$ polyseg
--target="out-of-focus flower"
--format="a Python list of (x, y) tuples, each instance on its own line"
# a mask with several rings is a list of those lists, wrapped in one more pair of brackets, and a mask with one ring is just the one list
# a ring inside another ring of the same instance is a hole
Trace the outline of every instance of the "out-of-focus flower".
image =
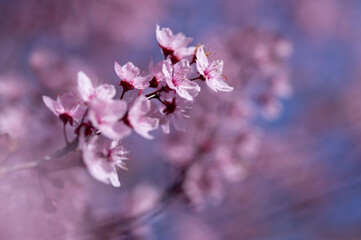
[(191, 61), (194, 55), (195, 49), (195, 47), (187, 47), (187, 46), (192, 40), (192, 38), (186, 38), (184, 34), (182, 33), (178, 33), (178, 34), (174, 36), (171, 29), (167, 28), (164, 28), (160, 29), (159, 25), (157, 25), (156, 30), (156, 35), (158, 42), (159, 45), (162, 49), (163, 54), (167, 57), (170, 56), (170, 59), (174, 64), (182, 59), (186, 59), (190, 61)]
[(87, 72), (92, 72), (95, 70), (93, 68), (89, 68), (88, 64), (82, 59), (75, 55), (69, 57), (62, 48), (46, 47), (42, 46), (31, 50), (29, 57), (29, 65), (31, 68), (32, 72), (36, 77), (40, 84), (47, 89), (58, 91), (63, 90), (68, 91), (72, 89), (76, 85), (76, 81), (74, 81), (74, 77), (80, 69)]
[(129, 202), (130, 206), (126, 209), (129, 211), (129, 215), (133, 217), (139, 216), (150, 211), (155, 208), (155, 207), (161, 196), (159, 191), (153, 186), (146, 184), (141, 184), (135, 188), (130, 197), (130, 201)]
[(187, 134), (186, 132), (186, 134), (178, 132), (176, 132), (167, 136), (167, 141), (165, 141), (162, 151), (163, 151), (165, 156), (166, 156), (165, 160), (171, 164), (175, 166), (185, 166), (190, 163), (193, 159), (195, 155), (197, 150), (195, 145), (193, 141), (192, 140), (194, 139), (189, 139), (182, 136)]
[(103, 99), (96, 99), (90, 102), (88, 117), (94, 127), (100, 130), (101, 133), (105, 136), (115, 140), (119, 139), (125, 136), (130, 134), (130, 130), (124, 123), (120, 121), (126, 113), (127, 109), (127, 104), (123, 100)]
[(153, 139), (153, 135), (152, 137), (148, 132), (157, 129), (159, 124), (159, 119), (150, 117), (147, 115), (152, 111), (151, 102), (145, 96), (141, 95), (136, 99), (134, 103), (130, 109), (128, 114), (127, 117), (127, 122), (129, 125), (131, 127), (140, 135), (148, 139)]
[(134, 65), (133, 63), (129, 62), (124, 65), (125, 66), (121, 66), (116, 62), (115, 61), (114, 67), (115, 71), (121, 80), (119, 84), (120, 85), (122, 86), (124, 91), (126, 91), (134, 89), (134, 88), (139, 89), (144, 89), (148, 87), (149, 85), (149, 81), (151, 80), (151, 76), (149, 75), (144, 76), (140, 76), (140, 72), (139, 68)]
[(229, 92), (233, 90), (233, 87), (229, 86), (224, 80), (225, 79), (223, 75), (222, 76), (223, 68), (223, 64), (224, 64), (222, 60), (214, 61), (209, 62), (203, 48), (205, 47), (203, 45), (198, 48), (196, 55), (197, 56), (196, 63), (197, 68), (198, 72), (202, 75), (207, 84), (212, 90), (216, 92), (219, 91)]
[(193, 98), (198, 95), (198, 92), (200, 92), (200, 88), (197, 83), (190, 81), (187, 77), (191, 69), (190, 64), (189, 66), (189, 61), (184, 59), (177, 63), (173, 65), (168, 58), (168, 61), (164, 62), (163, 68), (162, 70), (167, 84), (171, 89), (175, 90), (178, 95), (183, 98), (189, 101), (193, 101)]
[(110, 99), (114, 97), (116, 93), (115, 87), (112, 85), (106, 84), (102, 84), (96, 87), (94, 86), (92, 82), (86, 74), (82, 72), (78, 72), (78, 91), (80, 95), (80, 96), (84, 102), (88, 102), (93, 99), (99, 98), (100, 99)]
[(1, 74), (0, 77), (0, 106), (2, 106), (5, 102), (8, 103), (17, 101), (24, 97), (35, 92), (32, 86), (26, 82), (25, 78), (19, 74), (17, 73), (10, 72), (10, 73)]
[(175, 128), (180, 131), (186, 131), (187, 121), (190, 117), (186, 115), (185, 110), (190, 107), (188, 107), (187, 102), (183, 100), (185, 99), (180, 99), (175, 96), (173, 97), (163, 101), (165, 105), (166, 106), (162, 105), (160, 109), (160, 113), (162, 114), (162, 117), (160, 117), (160, 124), (162, 127), (163, 132), (167, 134), (170, 132), (170, 123), (172, 122)]
[(185, 192), (195, 207), (200, 210), (208, 203), (213, 204), (217, 204), (222, 200), (223, 196), (223, 189), (221, 181), (220, 175), (216, 169), (208, 167), (203, 163), (195, 163), (190, 169), (187, 174), (183, 187)]
[(234, 146), (229, 146), (223, 145), (225, 146), (221, 146), (217, 147), (215, 153), (214, 152), (216, 162), (216, 166), (219, 168), (222, 175), (227, 181), (232, 182), (237, 182), (244, 178), (246, 170), (241, 158), (236, 158), (234, 155)]
[(262, 110), (261, 113), (264, 118), (268, 120), (272, 120), (278, 118), (283, 109), (283, 107), (281, 103), (272, 93), (268, 92), (264, 92), (264, 93), (258, 96), (256, 100), (257, 100), (257, 103), (261, 106)]
[(79, 101), (74, 94), (70, 93), (65, 93), (65, 94), (57, 96), (57, 100), (55, 101), (47, 96), (43, 96), (43, 101), (48, 108), (65, 124), (69, 123), (72, 127), (73, 126), (74, 120), (80, 120), (85, 112), (85, 108), (79, 103)]
[(151, 81), (149, 83), (149, 87), (156, 88), (158, 87), (160, 82), (164, 81), (164, 75), (162, 71), (162, 67), (164, 63), (164, 61), (159, 62), (155, 65), (153, 65), (153, 61), (151, 59), (151, 62), (149, 66), (149, 70), (150, 74), (152, 77)]
[(96, 179), (107, 184), (111, 184), (115, 187), (119, 187), (120, 184), (117, 173), (117, 167), (121, 168), (126, 170), (123, 160), (127, 160), (127, 152), (123, 147), (119, 145), (118, 141), (111, 140), (100, 136), (95, 136), (91, 137), (89, 141), (85, 142), (83, 135), (80, 144), (80, 149), (81, 147), (84, 162), (88, 169), (90, 174)]

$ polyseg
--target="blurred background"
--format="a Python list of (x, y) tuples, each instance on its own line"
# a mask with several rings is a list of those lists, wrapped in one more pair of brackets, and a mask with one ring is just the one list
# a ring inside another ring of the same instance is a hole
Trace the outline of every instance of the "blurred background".
[[(119, 80), (113, 69), (114, 60), (124, 65), (129, 60), (147, 72), (150, 60), (160, 61), (162, 57), (155, 36), (156, 23), (193, 38), (192, 45), (205, 44), (215, 59), (224, 58), (227, 78), (235, 89), (234, 93), (215, 98), (209, 91), (201, 96), (194, 105), (187, 136), (207, 134), (211, 128), (198, 129), (196, 120), (219, 129), (225, 127), (213, 123), (212, 119), (218, 118), (215, 107), (225, 102), (237, 105), (231, 115), (227, 117), (231, 128), (242, 136), (240, 145), (234, 145), (232, 151), (241, 151), (236, 160), (241, 159), (242, 169), (237, 165), (236, 180), (223, 183), (211, 194), (223, 197), (200, 209), (181, 201), (173, 203), (153, 218), (134, 228), (125, 236), (117, 236), (117, 224), (107, 224), (102, 228), (97, 228), (100, 223), (115, 216), (131, 216), (136, 212), (154, 208), (153, 203), (162, 190), (170, 181), (169, 165), (179, 160), (179, 152), (188, 152), (187, 148), (173, 150), (189, 141), (177, 133), (164, 137), (160, 130), (155, 133), (155, 140), (149, 141), (133, 134), (124, 144), (131, 151), (128, 172), (120, 172), (121, 188), (116, 188), (94, 181), (82, 167), (47, 173), (42, 176), (32, 171), (18, 172), (0, 179), (0, 239), (170, 239), (299, 240), (303, 239), (328, 240), (361, 240), (361, 147), (361, 73), (359, 65), (361, 61), (361, 2), (357, 0), (204, 0), (197, 1), (127, 0), (0, 0), (0, 164), (5, 165), (38, 159), (60, 148), (63, 143), (61, 124), (40, 100), (44, 94), (55, 98), (56, 94), (75, 89), (77, 71), (82, 70), (97, 81), (117, 84)], [(43, 192), (57, 199), (55, 213), (44, 210)], [(203, 158), (224, 158), (231, 150), (217, 148)], [(237, 137), (225, 134), (217, 136), (220, 142), (235, 143)], [(55, 179), (61, 179), (60, 189), (53, 186)], [(79, 159), (79, 152), (66, 157), (70, 159)]]

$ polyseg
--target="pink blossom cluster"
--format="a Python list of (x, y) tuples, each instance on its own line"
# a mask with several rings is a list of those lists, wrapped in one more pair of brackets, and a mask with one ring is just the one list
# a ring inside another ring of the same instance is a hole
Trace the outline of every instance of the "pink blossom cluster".
[(214, 95), (211, 102), (207, 95), (201, 95), (198, 100), (197, 105), (191, 109), (192, 121), (189, 122), (186, 134), (173, 134), (168, 137), (163, 148), (169, 162), (183, 171), (180, 183), (181, 192), (185, 199), (194, 207), (199, 210), (210, 204), (217, 204), (223, 199), (226, 184), (238, 182), (245, 177), (262, 144), (262, 131), (256, 125), (255, 120), (260, 114), (268, 120), (276, 118), (279, 114), (282, 106), (279, 99), (288, 96), (291, 92), (286, 62), (292, 48), (288, 41), (272, 33), (254, 29), (238, 32), (234, 32), (227, 36), (212, 39), (213, 46), (225, 61), (229, 62), (227, 74), (230, 82), (235, 91), (225, 95), (220, 94)]
[[(91, 175), (99, 181), (119, 187), (120, 184), (117, 173), (118, 168), (126, 169), (124, 162), (127, 158), (128, 152), (121, 144), (124, 138), (130, 135), (133, 130), (142, 137), (149, 139), (154, 139), (150, 132), (161, 126), (164, 133), (169, 133), (171, 124), (178, 130), (185, 131), (188, 117), (186, 111), (193, 102), (201, 90), (200, 86), (197, 82), (205, 82), (208, 87), (215, 92), (221, 91), (229, 92), (234, 89), (227, 84), (223, 72), (223, 60), (209, 60), (203, 45), (193, 46), (188, 46), (192, 40), (181, 33), (174, 35), (170, 29), (156, 26), (156, 37), (165, 59), (155, 64), (151, 61), (148, 74), (144, 73), (131, 62), (121, 65), (115, 61), (114, 69), (120, 80), (118, 88), (110, 84), (97, 84), (83, 72), (78, 73), (77, 84), (77, 91), (63, 93), (54, 100), (47, 96), (43, 96), (44, 104), (64, 123), (64, 129), (69, 125), (74, 128), (74, 132), (79, 140), (79, 148), (82, 152), (83, 160)], [(117, 94), (117, 88), (121, 91), (116, 99)], [(65, 133), (65, 141), (70, 144)]]
[(292, 94), (290, 74), (288, 63), (293, 50), (292, 44), (282, 36), (273, 32), (255, 28), (248, 28), (241, 30), (235, 30), (223, 35), (222, 37), (216, 36), (209, 40), (212, 49), (216, 50), (220, 57), (228, 63), (225, 69), (233, 87), (241, 91), (245, 105), (250, 105), (250, 109), (256, 110), (265, 120), (274, 120), (282, 113), (283, 107), (281, 100), (289, 98)]

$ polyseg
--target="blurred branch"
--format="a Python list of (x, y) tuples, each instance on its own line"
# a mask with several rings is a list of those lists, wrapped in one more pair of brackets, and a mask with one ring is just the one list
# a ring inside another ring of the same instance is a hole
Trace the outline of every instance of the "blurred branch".
[(64, 156), (70, 152), (75, 151), (78, 145), (79, 140), (77, 136), (72, 142), (67, 143), (65, 147), (57, 151), (52, 154), (45, 156), (43, 159), (35, 161), (22, 163), (16, 165), (0, 168), (0, 177), (5, 176), (6, 174), (14, 172), (23, 170), (36, 168), (40, 166), (43, 162), (49, 161)]
[[(185, 197), (183, 188), (183, 184), (186, 178), (187, 172), (191, 166), (199, 161), (200, 157), (204, 152), (204, 148), (201, 143), (197, 151), (194, 156), (193, 160), (187, 165), (174, 170), (178, 171), (173, 179), (163, 191), (160, 198), (157, 202), (152, 209), (149, 210), (135, 216), (125, 217), (115, 216), (102, 222), (99, 224), (91, 227), (91, 229), (85, 229), (84, 231), (80, 231), (77, 229), (73, 232), (76, 234), (94, 234), (104, 232), (109, 232), (109, 229), (114, 230), (115, 235), (116, 237), (123, 236), (130, 236), (133, 230), (151, 221), (165, 211), (167, 206), (173, 201), (179, 197)], [(210, 136), (214, 136), (214, 131), (210, 131)]]

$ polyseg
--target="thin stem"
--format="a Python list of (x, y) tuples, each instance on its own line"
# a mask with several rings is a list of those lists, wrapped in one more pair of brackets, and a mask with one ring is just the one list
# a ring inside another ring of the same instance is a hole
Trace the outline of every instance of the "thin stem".
[(123, 89), (120, 99), (123, 99), (124, 95), (126, 91)]
[[(125, 234), (135, 228), (142, 225), (148, 221), (150, 221), (161, 213), (166, 210), (166, 208), (177, 195), (176, 193), (173, 193), (173, 189), (179, 184), (179, 180), (177, 176), (177, 179), (166, 187), (161, 197), (152, 209), (148, 211), (139, 214), (139, 215), (122, 218), (117, 217), (101, 223), (97, 226), (95, 226), (90, 230), (95, 232), (100, 231), (105, 228), (109, 228), (109, 226), (113, 226), (117, 229), (116, 231), (120, 234)], [(77, 230), (73, 231), (76, 235)], [(80, 233), (82, 232), (77, 232)]]
[(198, 75), (200, 76), (190, 79), (189, 78), (190, 81), (201, 80), (202, 80), (202, 75)]
[(0, 168), (0, 177), (10, 173), (23, 170), (36, 168), (38, 167), (44, 162), (52, 160), (55, 158), (59, 158), (66, 155), (67, 154), (72, 151), (75, 151), (78, 145), (79, 140), (77, 136), (73, 141), (68, 144), (63, 148), (57, 151), (52, 154), (48, 155), (41, 159), (40, 160), (28, 162), (6, 167)]
[(81, 122), (80, 120), (80, 124), (83, 123), (84, 120), (87, 115), (88, 111), (89, 108), (87, 107), (86, 111), (85, 111), (83, 116), (82, 117)]
[(63, 124), (63, 131), (64, 139), (66, 143), (66, 145), (69, 145), (69, 141), (67, 135), (66, 128), (66, 124)]
[(194, 64), (195, 62), (196, 64), (196, 56), (194, 54), (194, 58), (193, 56), (191, 63), (190, 61), (190, 65)]
[(158, 100), (164, 105), (167, 107), (169, 106), (164, 102), (164, 101), (159, 98), (161, 97), (153, 97)]
[(148, 99), (152, 98), (158, 94), (159, 93), (163, 91), (165, 91), (166, 88), (165, 87), (161, 87), (161, 88), (149, 94), (145, 95)]

